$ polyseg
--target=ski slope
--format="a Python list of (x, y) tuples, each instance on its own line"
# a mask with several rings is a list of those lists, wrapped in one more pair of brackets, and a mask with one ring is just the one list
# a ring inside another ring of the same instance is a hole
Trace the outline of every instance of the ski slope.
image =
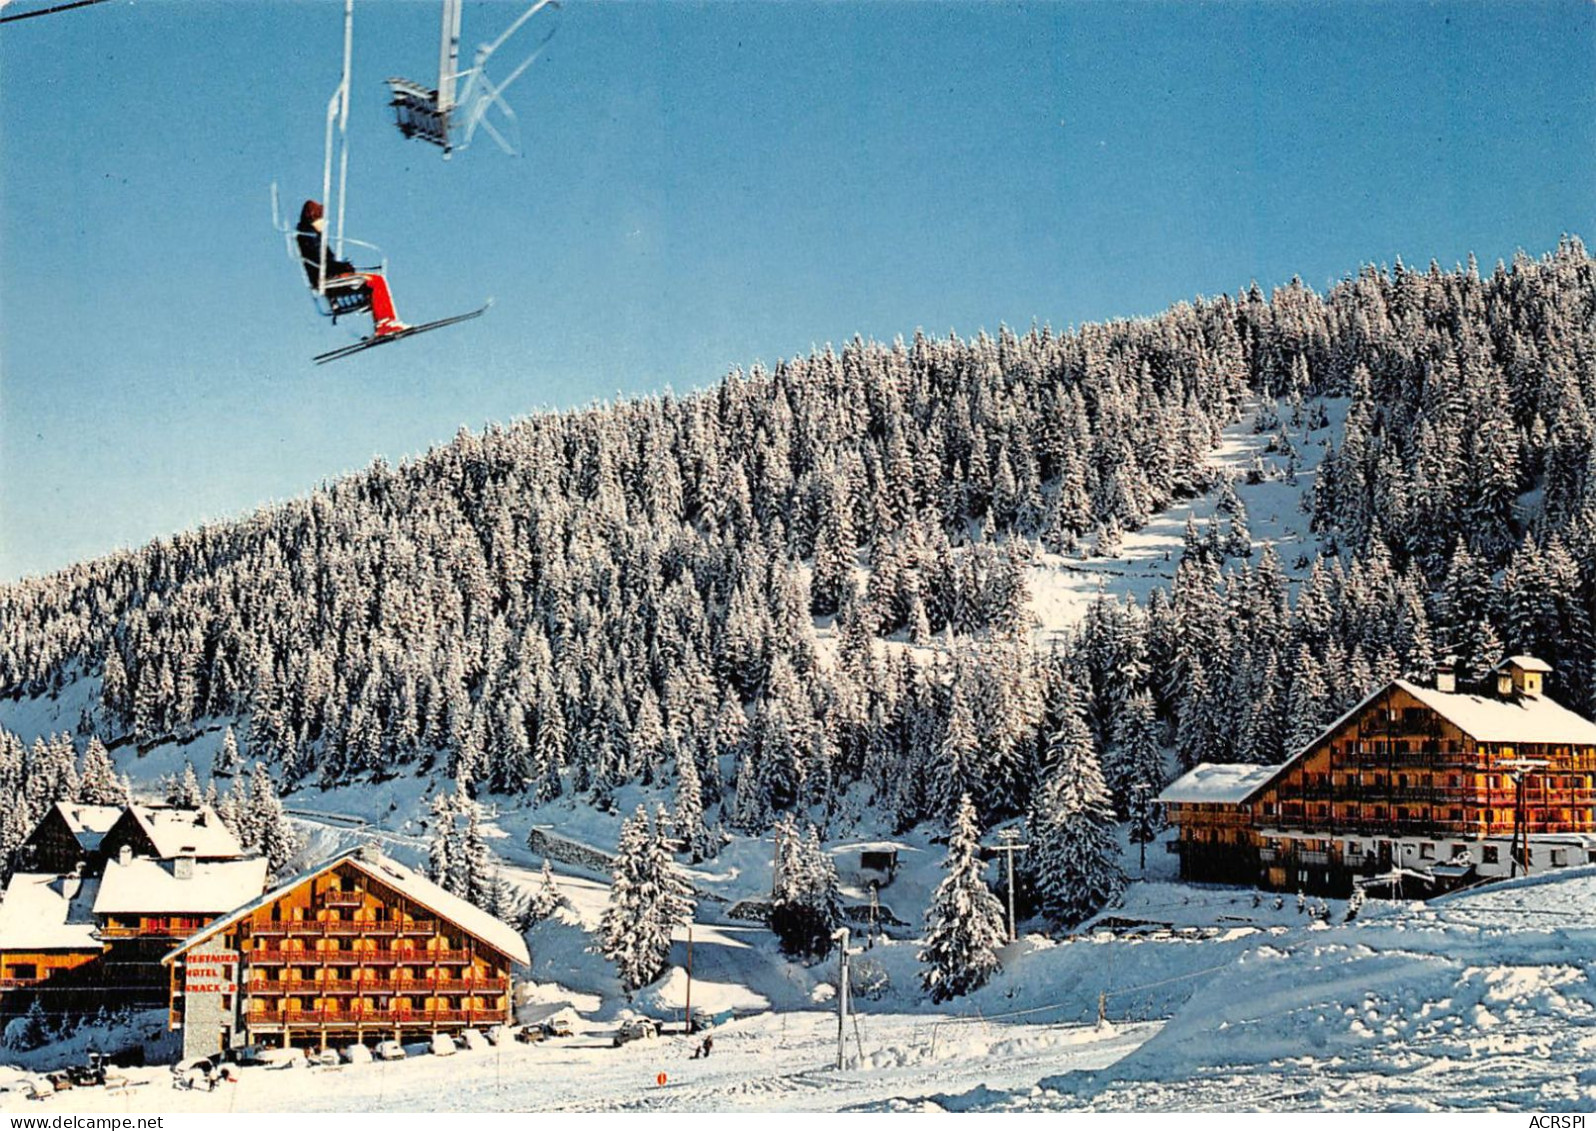
[(421, 1053), (406, 1060), (324, 1068), (244, 1068), (238, 1084), (222, 1084), (214, 1092), (175, 1090), (166, 1068), (129, 1069), (136, 1086), (118, 1090), (80, 1089), (37, 1103), (12, 1092), (0, 1093), (0, 1111), (25, 1114), (170, 1112), (203, 1113), (294, 1111), (731, 1111), (746, 1110), (829, 1111), (950, 1086), (1017, 1088), (1063, 1066), (1088, 1070), (1109, 1065), (1156, 1031), (1156, 1024), (1103, 1030), (1083, 1026), (951, 1023), (932, 1015), (872, 1015), (859, 1019), (870, 1058), (865, 1067), (836, 1070), (836, 1018), (830, 1014), (813, 1010), (756, 1017), (718, 1029), (711, 1057), (693, 1059), (697, 1039), (671, 1035), (613, 1048), (606, 1032), (528, 1045), (512, 1043), (444, 1058)]

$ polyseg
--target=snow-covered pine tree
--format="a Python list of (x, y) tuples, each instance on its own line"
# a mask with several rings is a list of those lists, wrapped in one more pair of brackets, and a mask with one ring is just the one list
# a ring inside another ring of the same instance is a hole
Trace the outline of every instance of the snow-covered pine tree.
[(1119, 865), (1111, 798), (1102, 776), (1097, 756), (1083, 723), (1079, 730), (1086, 733), (1086, 742), (1060, 732), (1054, 739), (1054, 770), (1037, 798), (1028, 817), (1030, 849), (1026, 857), (1041, 910), (1064, 925), (1074, 925), (1093, 914), (1122, 890), (1124, 880)]
[(796, 824), (789, 815), (785, 815), (776, 832), (778, 866), (769, 922), (784, 952), (793, 957), (817, 961), (829, 954), (832, 947), (832, 933), (843, 920), (839, 881), (834, 864), (824, 850), (817, 830), (811, 825), (806, 839), (798, 833)]
[(1165, 766), (1153, 701), (1149, 692), (1142, 690), (1129, 697), (1117, 722), (1114, 765), (1116, 774), (1116, 792), (1130, 825), (1130, 842), (1144, 846), (1154, 841), (1162, 825), (1158, 804), (1155, 800), (1165, 784)]
[(251, 777), (249, 799), (250, 814), (249, 823), (258, 836), (257, 845), (273, 872), (279, 872), (301, 849), (300, 839), (289, 823), (270, 776), (262, 764), (257, 763)]
[(674, 872), (665, 839), (668, 820), (663, 814), (652, 823), (641, 805), (623, 822), (616, 855), (608, 904), (600, 922), (600, 949), (605, 958), (614, 963), (623, 987), (629, 994), (654, 980), (663, 970), (668, 959), (672, 929), (691, 915), (693, 909), (685, 885)]
[(569, 905), (569, 901), (559, 890), (555, 882), (549, 860), (545, 857), (543, 861), (541, 877), (538, 883), (534, 888), (525, 909), (522, 924), (524, 930), (551, 917), (560, 907)]
[(198, 781), (192, 763), (185, 762), (185, 769), (178, 784), (176, 799), (178, 804), (185, 808), (196, 808), (204, 802), (204, 792)]
[(460, 856), (463, 862), (463, 898), (486, 910), (496, 897), (495, 881), (498, 865), (482, 831), (482, 806), (473, 800), (466, 799), (464, 827), (460, 834)]
[(651, 955), (642, 952), (639, 942), (644, 922), (653, 911), (649, 892), (643, 890), (639, 877), (649, 840), (648, 819), (640, 805), (635, 813), (623, 821), (619, 836), (606, 910), (601, 918), (599, 946), (602, 955), (615, 966), (623, 987), (628, 993), (648, 983), (658, 972)]
[(104, 745), (96, 735), (89, 739), (83, 758), (82, 771), (80, 775), (78, 799), (85, 804), (100, 805), (119, 805), (122, 799), (122, 787), (117, 778), (114, 765)]
[(222, 742), (213, 760), (212, 777), (231, 777), (239, 772), (242, 763), (235, 734), (230, 724), (225, 730)]
[(1001, 966), (997, 952), (1006, 939), (1004, 909), (985, 883), (977, 853), (979, 838), (975, 809), (967, 794), (959, 799), (949, 838), (948, 854), (942, 868), (947, 872), (935, 892), (926, 913), (927, 941), (917, 957), (925, 967), (921, 974), (922, 985), (936, 1004), (974, 991), (984, 985)]
[(450, 795), (441, 791), (434, 795), (429, 806), (428, 833), (428, 878), (446, 890), (451, 890), (450, 886), (457, 871), (457, 866), (454, 861), (454, 836), (455, 814)]
[(678, 777), (676, 793), (676, 808), (673, 819), (674, 833), (681, 848), (695, 864), (713, 854), (704, 818), (702, 789), (695, 756), (691, 746), (677, 743), (673, 740), (670, 744), (673, 750)]

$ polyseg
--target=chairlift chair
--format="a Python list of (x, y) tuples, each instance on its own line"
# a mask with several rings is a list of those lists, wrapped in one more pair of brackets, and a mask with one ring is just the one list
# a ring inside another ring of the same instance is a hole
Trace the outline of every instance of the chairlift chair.
[[(438, 82), (434, 89), (406, 78), (392, 77), (387, 80), (397, 127), (405, 138), (418, 138), (441, 148), (445, 157), (470, 145), (479, 126), (487, 132), (506, 153), (514, 156), (520, 147), (516, 114), (502, 95), (533, 64), (554, 34), (551, 28), (535, 49), (500, 82), (489, 78), (486, 66), (495, 53), (537, 13), (547, 7), (558, 8), (557, 0), (537, 0), (494, 40), (479, 46), (472, 67), (462, 71), (458, 68), (462, 0), (442, 0)], [(503, 122), (498, 126), (487, 116), (495, 106), (502, 112)]]
[[(350, 99), (353, 28), (353, 0), (344, 0), (343, 25), (343, 52), (341, 78), (327, 104), (321, 201), (328, 211), (328, 230), (321, 234), (317, 261), (307, 259), (298, 247), (299, 228), (281, 213), (277, 184), (271, 184), (273, 224), (283, 236), (290, 257), (307, 278), (317, 311), (335, 322), (341, 317), (373, 312), (373, 292), (360, 275), (328, 275), (329, 262), (334, 258), (342, 259), (350, 247), (379, 259), (380, 266), (356, 270), (387, 278), (386, 264), (377, 246), (344, 236), (344, 227), (348, 166), (348, 120)], [(380, 326), (370, 337), (314, 356), (317, 365), (340, 359), (362, 351), (477, 318), (491, 305), (491, 298), (480, 307), (458, 315), (384, 331)], [(533, 11), (553, 0), (539, 0)], [(447, 4), (458, 6), (458, 0), (447, 0)], [(335, 183), (333, 172), (335, 163), (338, 171)]]

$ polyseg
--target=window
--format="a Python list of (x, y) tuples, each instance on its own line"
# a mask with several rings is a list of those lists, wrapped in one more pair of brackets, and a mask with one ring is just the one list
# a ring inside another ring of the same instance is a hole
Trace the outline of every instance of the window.
[(1362, 853), (1362, 847), (1360, 843), (1356, 841), (1348, 841), (1346, 844), (1346, 856), (1360, 856)]
[(1497, 846), (1491, 845), (1485, 845), (1482, 849), (1482, 863), (1494, 864), (1499, 862), (1499, 850)]
[(10, 969), (10, 977), (20, 980), (32, 980), (38, 978), (37, 963), (14, 963)]
[(1552, 849), (1550, 853), (1550, 861), (1552, 866), (1557, 867), (1566, 867), (1568, 864), (1567, 849)]
[(1421, 859), (1431, 860), (1435, 858), (1435, 847), (1433, 843), (1425, 842), (1420, 845), (1420, 855)]

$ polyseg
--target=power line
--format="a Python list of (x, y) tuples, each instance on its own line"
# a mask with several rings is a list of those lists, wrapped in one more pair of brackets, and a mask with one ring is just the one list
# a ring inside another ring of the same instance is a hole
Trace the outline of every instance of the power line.
[(107, 2), (107, 0), (68, 0), (68, 2), (61, 3), (42, 9), (11, 15), (0, 15), (0, 23), (19, 21), (36, 17), (58, 13)]

